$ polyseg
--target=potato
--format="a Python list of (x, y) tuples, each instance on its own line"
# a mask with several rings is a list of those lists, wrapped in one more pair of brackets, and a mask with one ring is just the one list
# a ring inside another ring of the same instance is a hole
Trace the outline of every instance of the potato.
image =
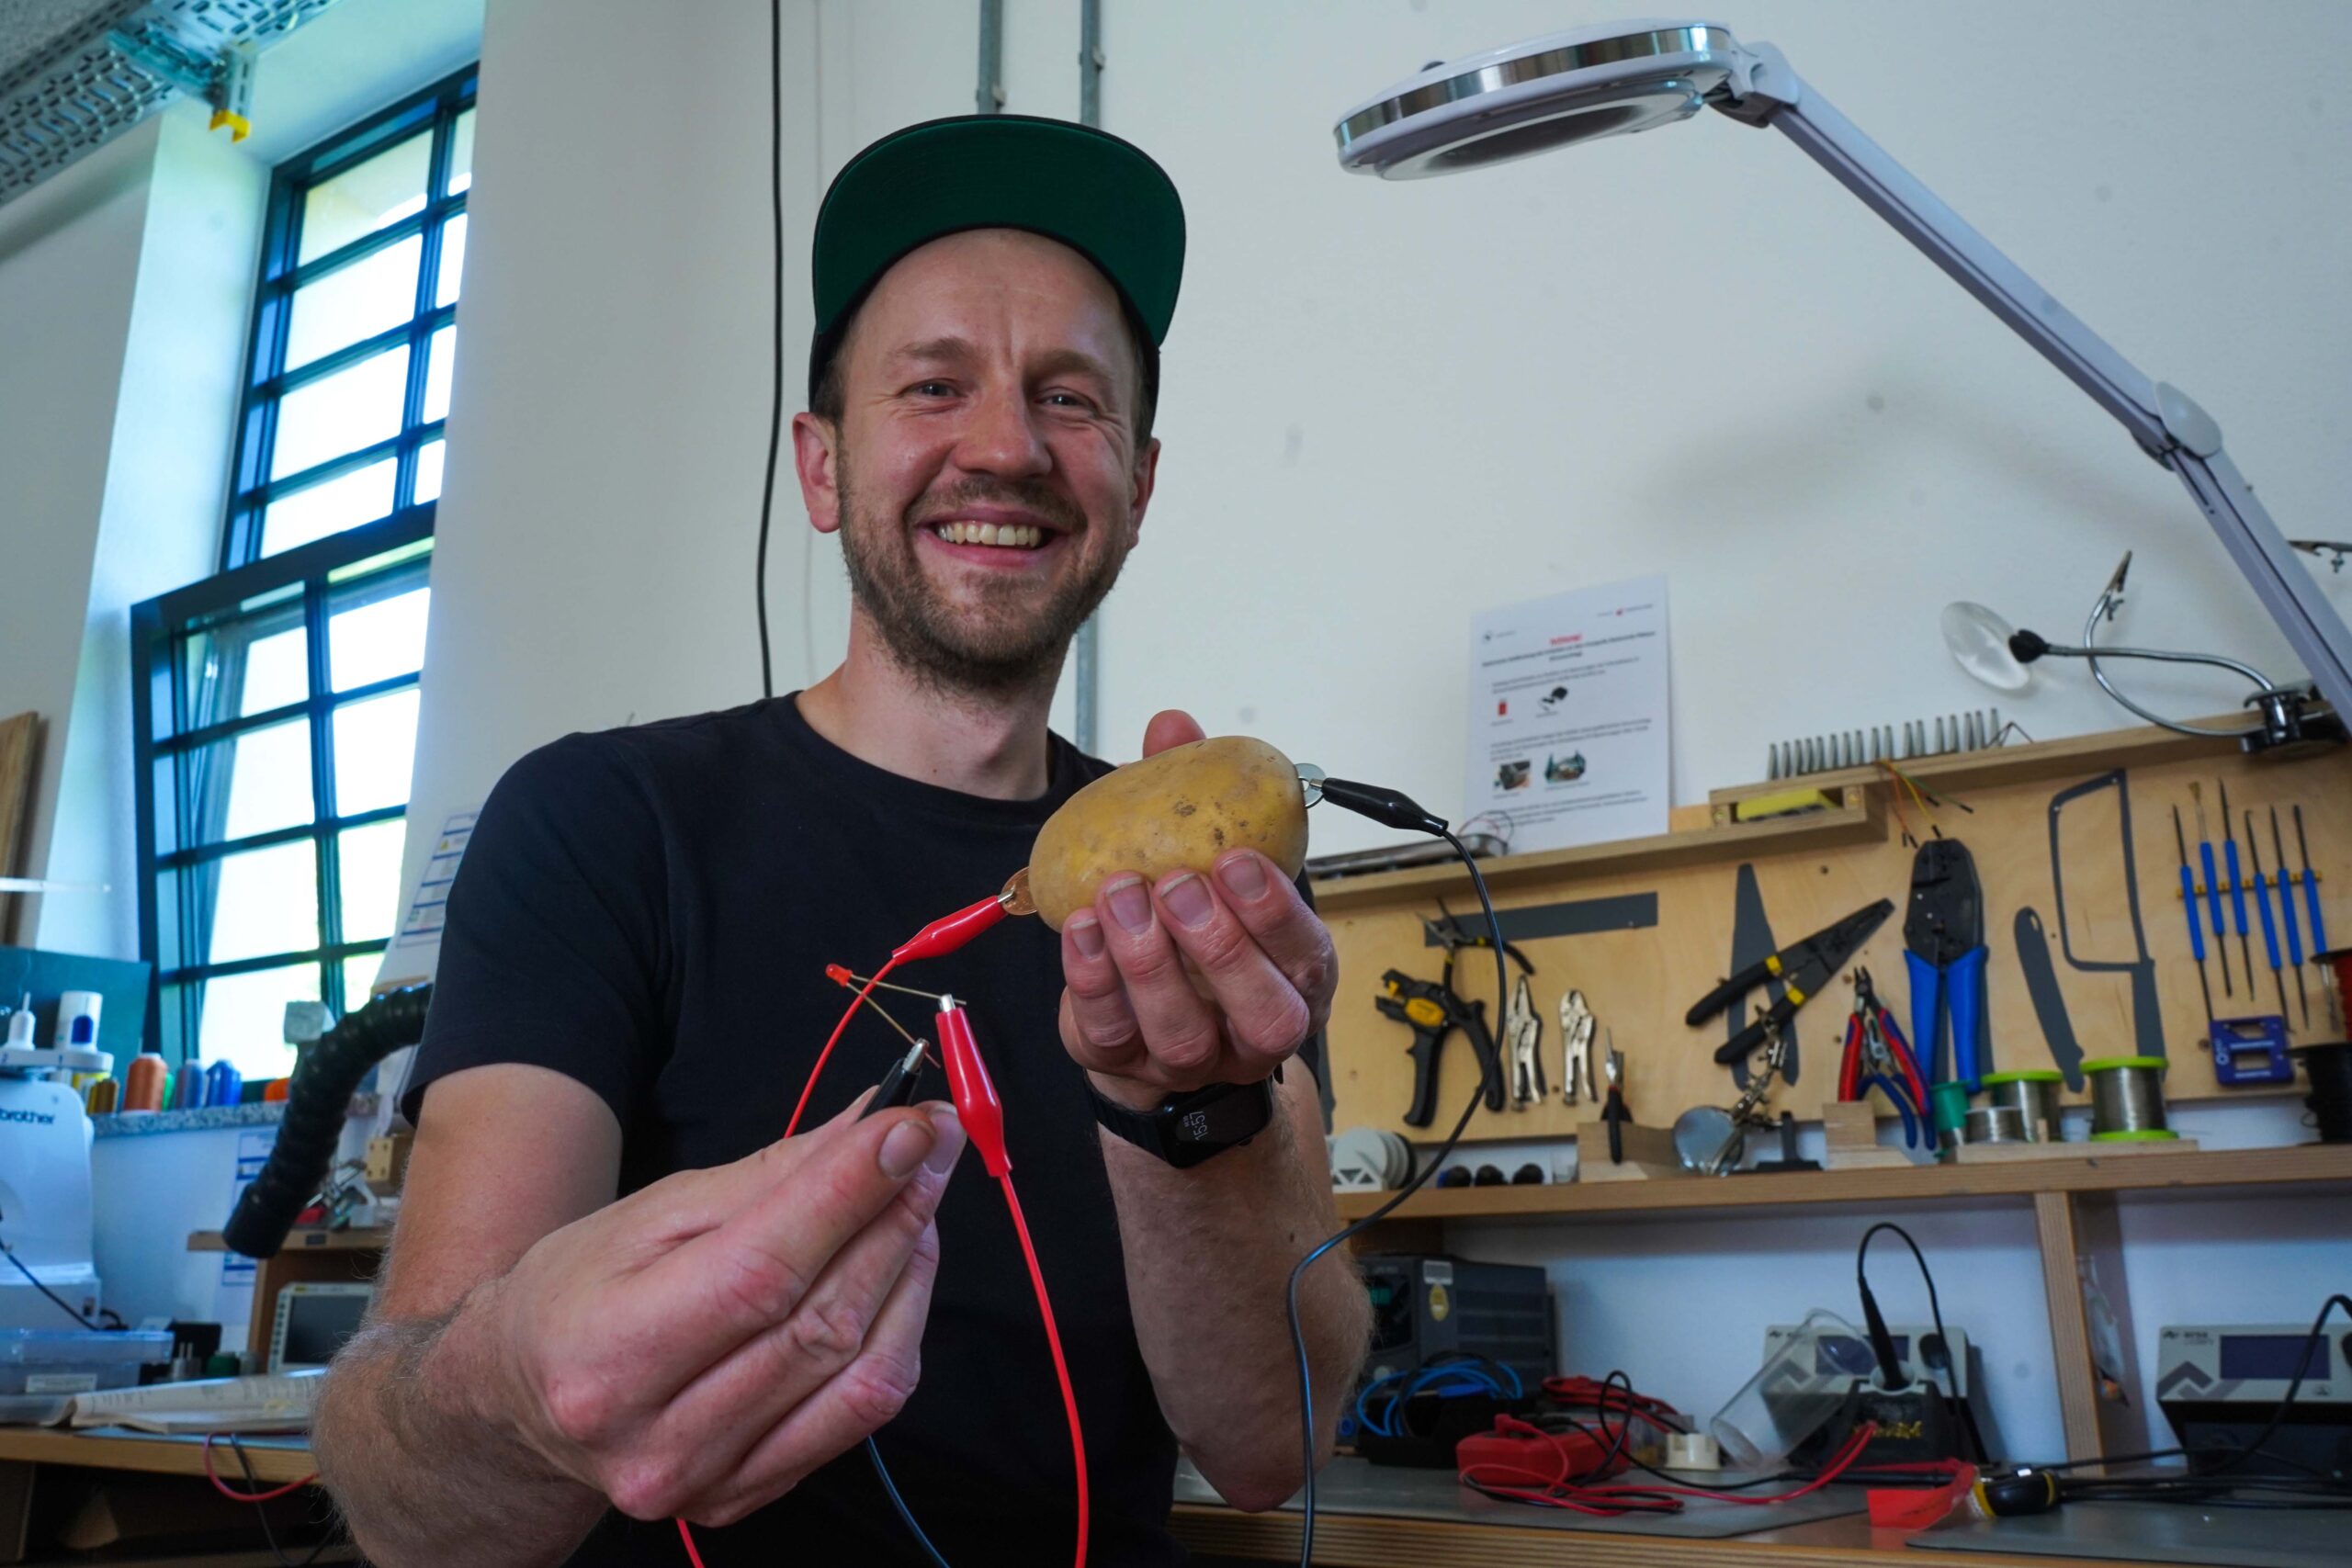
[(1251, 738), (1220, 737), (1182, 745), (1117, 769), (1081, 789), (1051, 816), (1035, 840), (1029, 869), (1029, 889), (1043, 920), (1057, 931), (1072, 911), (1091, 905), (1102, 880), (1119, 872), (1136, 873), (1152, 883), (1181, 869), (1208, 873), (1216, 859), (1233, 848), (1253, 848), (1294, 877), (1304, 864), (1308, 837), (1305, 795), (1295, 765), (1273, 747)]

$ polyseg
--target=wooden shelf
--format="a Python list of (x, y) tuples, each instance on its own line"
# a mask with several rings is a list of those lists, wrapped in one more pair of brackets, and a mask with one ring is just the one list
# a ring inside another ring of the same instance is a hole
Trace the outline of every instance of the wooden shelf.
[[(281, 1248), (282, 1252), (325, 1250), (382, 1251), (389, 1245), (391, 1234), (389, 1228), (329, 1230), (297, 1228), (288, 1233)], [(187, 1247), (192, 1251), (224, 1252), (230, 1250), (220, 1231), (198, 1231), (189, 1235)]]
[[(75, 1431), (54, 1427), (0, 1427), (0, 1461), (18, 1461), (193, 1476), (205, 1475), (203, 1444), (189, 1437), (125, 1436), (116, 1432)], [(289, 1447), (248, 1441), (243, 1446), (258, 1482), (281, 1483), (311, 1479), (316, 1468), (307, 1446)], [(236, 1484), (244, 1485), (235, 1461), (222, 1444), (216, 1446), (215, 1465), (225, 1473), (239, 1475)]]
[[(1742, 824), (1729, 824), (1563, 850), (1502, 856), (1479, 863), (1489, 889), (1498, 895), (1529, 885), (1556, 884), (1569, 875), (1590, 876), (1750, 860), (1761, 855), (1883, 841), (1886, 834), (1883, 805), (1877, 792), (1859, 789), (1848, 792), (1843, 806), (1829, 811)], [(1318, 912), (1329, 914), (1372, 904), (1392, 904), (1419, 896), (1469, 891), (1470, 877), (1458, 862), (1396, 871), (1317, 880), (1312, 886)]]
[[(1930, 1166), (1605, 1183), (1426, 1189), (1408, 1200), (1391, 1217), (1398, 1220), (1508, 1219), (1847, 1203), (1949, 1200), (2059, 1192), (2215, 1189), (2253, 1185), (2352, 1182), (2352, 1145), (2310, 1145), (2278, 1148), (2030, 1161), (1995, 1165)], [(1336, 1195), (1340, 1215), (1350, 1222), (1370, 1213), (1388, 1194), (1351, 1190)]]

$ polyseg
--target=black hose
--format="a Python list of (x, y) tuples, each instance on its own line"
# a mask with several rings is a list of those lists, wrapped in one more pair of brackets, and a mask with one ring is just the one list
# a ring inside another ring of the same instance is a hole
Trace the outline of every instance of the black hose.
[(290, 1083), (285, 1116), (275, 1145), (261, 1172), (243, 1193), (222, 1234), (229, 1249), (259, 1260), (278, 1253), (296, 1218), (314, 1200), (333, 1164), (353, 1093), (368, 1072), (393, 1050), (417, 1043), (422, 1036), (432, 987), (421, 985), (386, 993), (345, 1018), (305, 1051)]

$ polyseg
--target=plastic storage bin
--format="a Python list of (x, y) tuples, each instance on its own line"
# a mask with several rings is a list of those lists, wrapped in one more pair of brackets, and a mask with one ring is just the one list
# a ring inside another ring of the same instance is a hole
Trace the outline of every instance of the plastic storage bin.
[(170, 1360), (174, 1337), (166, 1331), (0, 1330), (0, 1421), (46, 1423), (62, 1418), (68, 1400), (74, 1394), (137, 1385), (141, 1366)]

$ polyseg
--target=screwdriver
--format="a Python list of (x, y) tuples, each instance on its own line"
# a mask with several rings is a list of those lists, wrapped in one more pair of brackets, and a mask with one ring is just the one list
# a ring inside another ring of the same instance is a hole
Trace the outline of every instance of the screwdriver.
[[(2220, 886), (2202, 801), (2201, 784), (2191, 781), (2189, 787), (2199, 828), (2200, 853), (2212, 926), (2223, 970), (2225, 997), (2233, 995), (2225, 945), (2222, 940), (2223, 930)], [(2253, 982), (2249, 966), (2249, 988), (2251, 993)], [(2225, 814), (2225, 838), (2229, 830)]]
[[(2225, 782), (2220, 784), (2222, 813), (2224, 821), (2226, 861), (2230, 879), (2236, 931), (2240, 939), (2244, 972), (2248, 976), (2250, 995), (2254, 989), (2253, 970), (2248, 936), (2249, 931), (2245, 891), (2234, 839)], [(2221, 932), (2216, 931), (2217, 942), (2221, 940)]]
[[(2258, 841), (2256, 836), (2251, 810), (2245, 814), (2252, 881), (2258, 912), (2266, 941), (2266, 948), (2278, 989), (2282, 1022), (2287, 1010), (2276, 929), (2270, 903), (2268, 885), (2265, 881), (2259, 866)], [(2253, 988), (2251, 975), (2249, 980), (2250, 993)]]
[(2310, 1017), (2306, 983), (2302, 971), (2303, 957), (2299, 921), (2291, 889), (2293, 880), (2288, 873), (2278, 814), (2274, 805), (2270, 809), (2270, 823), (2273, 832), (2278, 880), (2278, 889), (2290, 963), (2297, 978), (2303, 1023), (2309, 1028)]
[(2299, 803), (2291, 809), (2297, 826), (2299, 845), (2302, 862), (2302, 880), (2312, 928), (2312, 945), (2315, 955), (2329, 951), (2322, 909), (2309, 855), (2301, 807)]
[[(2213, 1014), (2205, 963), (2205, 951), (2193, 875), (2187, 852), (2180, 814), (2176, 804), (2172, 809), (2180, 861), (2179, 872), (2184, 907), (2187, 916), (2191, 950), (2198, 964), (2209, 1030)], [(2222, 934), (2217, 930), (2217, 945)]]

